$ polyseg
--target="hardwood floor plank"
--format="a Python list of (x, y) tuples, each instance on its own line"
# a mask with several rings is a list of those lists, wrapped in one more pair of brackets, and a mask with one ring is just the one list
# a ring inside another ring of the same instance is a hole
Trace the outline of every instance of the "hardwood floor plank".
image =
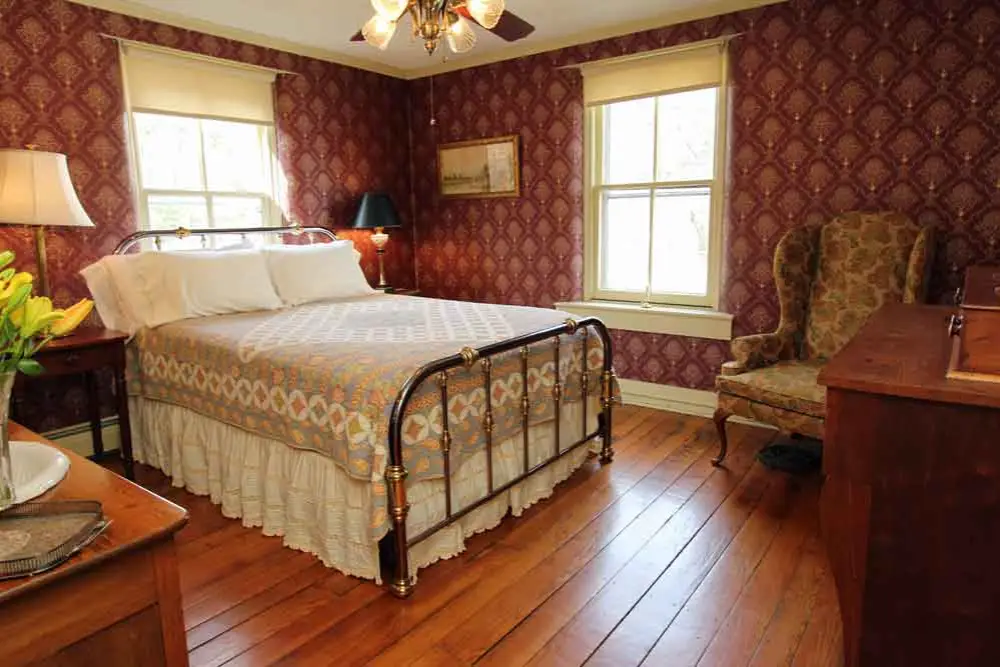
[[(800, 562), (808, 535), (818, 530), (813, 506), (819, 501), (817, 479), (793, 480), (797, 484), (801, 483), (802, 489), (792, 500), (795, 504), (790, 519), (783, 521), (777, 536), (742, 590), (697, 663), (706, 667), (712, 665), (746, 665), (750, 662), (775, 610), (791, 584)], [(659, 650), (665, 643), (663, 638), (649, 655), (647, 662), (653, 666)]]
[(196, 559), (187, 559), (180, 563), (180, 577), (182, 594), (188, 596), (196, 589), (207, 585), (237, 570), (243, 569), (269, 554), (284, 549), (281, 537), (265, 537), (259, 530), (247, 530), (233, 538), (206, 552)]
[(190, 656), (191, 667), (216, 667), (223, 664), (234, 665), (259, 665), (272, 664), (301, 644), (313, 632), (348, 616), (377, 598), (389, 595), (373, 584), (365, 583), (342, 597), (336, 595), (323, 584), (306, 588), (272, 606), (268, 609), (191, 651)]
[[(742, 601), (757, 603), (761, 596), (772, 596), (764, 602), (772, 610), (787, 586), (794, 569), (804, 537), (803, 533), (813, 509), (807, 502), (818, 500), (793, 477), (783, 476), (771, 485), (764, 500), (751, 515), (722, 556), (675, 617), (645, 659), (644, 664), (654, 666), (667, 660), (678, 667), (695, 667), (704, 656), (705, 665), (746, 664), (750, 655), (745, 655), (741, 663), (736, 662), (724, 641), (750, 634), (747, 653), (751, 654), (759, 639), (759, 632), (743, 632), (738, 622), (742, 616), (734, 616), (735, 607)], [(717, 637), (721, 641), (714, 656), (706, 655)]]
[(836, 591), (832, 575), (828, 567), (824, 570), (820, 583), (818, 600), (810, 619), (809, 624), (796, 651), (795, 657), (792, 663), (793, 667), (840, 667), (844, 664), (843, 645), (843, 634)]
[[(345, 576), (331, 571), (317, 559), (309, 567), (284, 579), (281, 573), (276, 573), (273, 586), (253, 597), (204, 622), (189, 629), (187, 634), (189, 652), (248, 620), (261, 614), (275, 605), (307, 588), (317, 585), (333, 576)], [(354, 580), (357, 586), (363, 583), (359, 580)]]
[[(377, 604), (326, 633), (294, 655), (297, 665), (325, 664), (332, 659), (345, 664), (362, 664), (408, 633), (422, 621), (438, 613), (449, 613), (456, 598), (466, 591), (479, 595), (488, 595), (515, 581), (586, 527), (594, 518), (600, 515), (673, 450), (669, 447), (628, 447), (630, 438), (641, 440), (658, 429), (663, 440), (674, 439), (680, 446), (686, 434), (699, 427), (701, 420), (665, 415), (645, 428), (641, 428), (622, 439), (617, 463), (595, 469), (587, 484), (575, 489), (557, 491), (553, 498), (535, 506), (518, 520), (508, 521), (510, 533), (477, 560), (467, 562), (451, 575), (448, 562), (427, 569), (415, 596), (402, 608), (397, 604)], [(622, 481), (626, 474), (632, 481), (626, 484)]]
[(828, 566), (817, 530), (808, 535), (791, 583), (770, 618), (765, 632), (749, 662), (748, 667), (789, 667), (808, 624), (817, 601), (824, 571)]
[[(475, 660), (571, 575), (585, 565), (598, 553), (624, 533), (632, 531), (639, 517), (654, 515), (661, 525), (680, 503), (673, 499), (657, 503), (664, 490), (693, 464), (704, 450), (704, 441), (696, 437), (704, 431), (703, 427), (682, 440), (681, 433), (671, 434), (660, 446), (673, 448), (656, 467), (634, 485), (611, 506), (550, 556), (519, 578), (517, 585), (502, 589), (492, 598), (480, 588), (468, 591), (451, 602), (446, 614), (438, 615), (417, 627), (374, 661), (372, 665), (400, 665), (419, 656), (441, 640), (450, 654), (466, 662)], [(647, 528), (646, 533), (650, 536), (656, 530)], [(650, 506), (656, 506), (654, 514), (649, 512)]]
[[(673, 562), (686, 552), (684, 566), (690, 561), (703, 566), (703, 559), (715, 549), (720, 552), (728, 542), (727, 531), (709, 530), (706, 537), (698, 541), (693, 550), (687, 548), (699, 535), (703, 525), (719, 515), (714, 524), (737, 530), (730, 523), (747, 514), (767, 486), (767, 480), (755, 467), (747, 476), (756, 448), (744, 439), (744, 432), (739, 432), (739, 445), (728, 460), (728, 469), (716, 469), (684, 506), (640, 552), (572, 617), (528, 663), (532, 665), (582, 665), (657, 582)], [(750, 435), (750, 441), (760, 445), (771, 435)]]
[(276, 572), (286, 573), (291, 576), (307, 568), (317, 561), (314, 555), (302, 552), (288, 554), (283, 550), (277, 550), (248, 566), (212, 582), (184, 596), (184, 611), (185, 627), (190, 628), (200, 624), (253, 597), (273, 586)]

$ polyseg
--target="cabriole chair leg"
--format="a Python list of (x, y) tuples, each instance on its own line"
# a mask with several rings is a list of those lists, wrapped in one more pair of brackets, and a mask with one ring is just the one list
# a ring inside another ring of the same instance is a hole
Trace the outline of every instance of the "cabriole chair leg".
[(732, 414), (722, 408), (718, 408), (713, 415), (713, 420), (716, 426), (720, 442), (720, 449), (719, 454), (716, 458), (712, 460), (712, 464), (717, 467), (721, 466), (728, 453), (728, 443), (726, 431), (726, 422)]

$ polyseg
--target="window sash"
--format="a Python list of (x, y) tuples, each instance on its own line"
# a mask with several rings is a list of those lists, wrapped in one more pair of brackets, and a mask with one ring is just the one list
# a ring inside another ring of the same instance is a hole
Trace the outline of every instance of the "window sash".
[[(278, 189), (278, 168), (276, 162), (276, 148), (274, 126), (269, 124), (231, 120), (223, 121), (256, 127), (261, 145), (265, 187), (269, 192), (209, 189), (205, 134), (202, 122), (216, 119), (130, 109), (129, 120), (134, 170), (138, 194), (141, 229), (148, 230), (152, 228), (149, 213), (149, 200), (151, 196), (205, 197), (207, 201), (207, 221), (210, 228), (217, 227), (213, 206), (214, 199), (218, 197), (261, 200), (264, 226), (280, 226), (282, 219), (281, 208), (276, 196)], [(139, 138), (136, 130), (135, 113), (188, 118), (195, 121), (198, 129), (200, 189), (183, 189), (149, 188), (144, 185)]]
[[(606, 117), (604, 104), (586, 109), (586, 139), (589, 145), (586, 155), (591, 166), (586, 174), (589, 195), (586, 199), (586, 218), (588, 250), (585, 257), (585, 298), (632, 302), (638, 302), (644, 306), (661, 305), (695, 306), (718, 308), (719, 302), (722, 255), (722, 221), (725, 186), (725, 154), (727, 142), (728, 118), (727, 62), (723, 62), (723, 75), (721, 84), (717, 88), (714, 169), (713, 178), (706, 180), (656, 181), (641, 183), (605, 184), (605, 176), (608, 166), (608, 156), (605, 150)], [(707, 188), (710, 192), (707, 295), (696, 295), (652, 291), (652, 282), (654, 254), (653, 240), (655, 196), (650, 196), (648, 260), (646, 289), (642, 291), (623, 291), (604, 288), (605, 224), (603, 206), (604, 194), (610, 190), (640, 190), (650, 191), (695, 188)], [(658, 173), (659, 151), (655, 149), (658, 144), (659, 116), (657, 112), (654, 124), (654, 156), (653, 175)], [(682, 92), (689, 89), (665, 90), (652, 97)], [(722, 60), (726, 60), (725, 49)]]

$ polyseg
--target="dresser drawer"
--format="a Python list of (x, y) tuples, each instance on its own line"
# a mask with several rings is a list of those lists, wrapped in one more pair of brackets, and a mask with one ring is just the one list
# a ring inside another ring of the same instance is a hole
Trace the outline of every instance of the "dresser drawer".
[(78, 373), (115, 364), (119, 351), (116, 346), (105, 345), (92, 347), (61, 350), (44, 350), (36, 356), (36, 360), (43, 366), (46, 375), (58, 375)]

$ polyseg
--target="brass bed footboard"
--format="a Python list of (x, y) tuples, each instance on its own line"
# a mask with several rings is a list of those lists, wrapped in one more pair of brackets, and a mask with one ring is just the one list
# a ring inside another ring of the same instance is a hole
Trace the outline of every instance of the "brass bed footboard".
[[(388, 587), (397, 597), (404, 598), (412, 594), (415, 584), (409, 572), (408, 549), (426, 539), (439, 530), (457, 521), (566, 455), (597, 438), (602, 438), (601, 463), (609, 463), (613, 458), (612, 437), (613, 377), (611, 339), (607, 327), (597, 318), (586, 318), (581, 320), (567, 320), (564, 324), (481, 347), (477, 349), (468, 347), (453, 355), (425, 365), (405, 382), (393, 406), (389, 424), (389, 461), (385, 473), (393, 532), (387, 537), (395, 569)], [(403, 463), (403, 421), (407, 406), (419, 385), (433, 378), (439, 383), (442, 408), (442, 430), (440, 442), (444, 466), (445, 500), (445, 518), (412, 538), (407, 535), (406, 521), (409, 510), (406, 488), (407, 471)], [(449, 369), (470, 368), (480, 364), (485, 389), (486, 401), (482, 419), (486, 453), (487, 495), (457, 511), (453, 511), (452, 502), (447, 376)], [(521, 403), (524, 471), (501, 486), (494, 487), (493, 462), (493, 413), (491, 395), (493, 356), (520, 350), (523, 387)], [(556, 452), (536, 465), (530, 466), (529, 445), (528, 357), (530, 346), (549, 339), (554, 340), (555, 381), (552, 390)], [(563, 380), (560, 376), (560, 336), (575, 334), (580, 328), (584, 331), (582, 379), (583, 438), (563, 449), (560, 438)], [(589, 385), (586, 335), (589, 328), (595, 329), (604, 348), (601, 378), (601, 408), (596, 432), (588, 433), (587, 405)]]

